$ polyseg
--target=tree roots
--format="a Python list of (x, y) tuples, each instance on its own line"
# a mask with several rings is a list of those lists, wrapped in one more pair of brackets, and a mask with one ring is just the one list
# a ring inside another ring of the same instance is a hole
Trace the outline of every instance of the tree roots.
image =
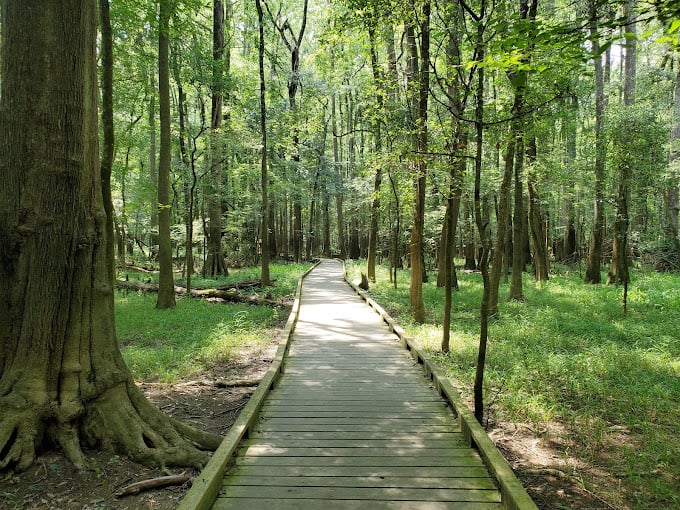
[(87, 468), (87, 462), (82, 450), (83, 446), (107, 449), (124, 455), (141, 464), (163, 468), (170, 466), (202, 467), (209, 458), (208, 450), (215, 450), (222, 440), (220, 436), (197, 431), (165, 415), (150, 403), (133, 382), (119, 383), (89, 402), (83, 402), (82, 412), (68, 421), (59, 421), (58, 404), (37, 404), (34, 398), (29, 400), (13, 392), (0, 398), (0, 471), (10, 468), (19, 471), (27, 469), (35, 459), (37, 449), (58, 444), (73, 464), (80, 469)]

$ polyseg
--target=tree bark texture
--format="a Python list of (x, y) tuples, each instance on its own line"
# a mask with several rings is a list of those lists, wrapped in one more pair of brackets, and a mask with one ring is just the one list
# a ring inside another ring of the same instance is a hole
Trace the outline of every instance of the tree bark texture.
[(169, 25), (171, 14), (171, 0), (161, 0), (159, 14), (159, 37), (158, 42), (159, 76), (160, 141), (160, 148), (158, 173), (159, 263), (159, 291), (156, 307), (161, 309), (172, 308), (176, 305), (174, 293), (174, 283), (172, 261), (172, 250), (170, 234), (170, 210), (171, 206), (170, 195), (171, 150), (170, 99), (169, 60)]
[(260, 0), (256, 0), (256, 6), (258, 14), (259, 45), (258, 50), (258, 60), (260, 87), (260, 125), (262, 141), (261, 168), (262, 210), (261, 247), (261, 281), (263, 287), (271, 285), (269, 262), (270, 253), (269, 250), (269, 213), (268, 190), (267, 134), (266, 115), (266, 97), (264, 63), (265, 44), (263, 12)]
[[(376, 258), (379, 216), (380, 206), (380, 198), (379, 194), (382, 181), (382, 164), (378, 161), (375, 171), (374, 186), (371, 204), (370, 215), (370, 223), (367, 262), (367, 277), (369, 281), (376, 282)], [(375, 144), (375, 154), (380, 157), (382, 149), (381, 122), (379, 116), (383, 115), (384, 104), (384, 100), (382, 91), (383, 83), (382, 75), (378, 60), (375, 29), (375, 26), (369, 26), (368, 30), (370, 43), (371, 65), (376, 94), (376, 109), (377, 113), (374, 118), (373, 125)], [(369, 23), (374, 23), (376, 22), (373, 18)]]
[(202, 436), (172, 421), (151, 405), (137, 389), (119, 351), (115, 335), (112, 282), (110, 278), (109, 218), (104, 207), (98, 149), (96, 42), (96, 2), (83, 0), (38, 1), (2, 2), (2, 92), (0, 96), (0, 390), (0, 468), (27, 469), (40, 449), (56, 443), (77, 467), (86, 467), (81, 445), (112, 449), (141, 462), (163, 466), (173, 464), (200, 466), (208, 457), (189, 443), (204, 441), (214, 448), (220, 443), (216, 436)]
[[(675, 252), (675, 268), (680, 267), (680, 247), (679, 224), (680, 200), (678, 188), (678, 175), (673, 175), (670, 182), (667, 187), (665, 195), (665, 202), (667, 221), (667, 235), (669, 236)], [(675, 83), (674, 96), (674, 106), (675, 118), (671, 134), (671, 149), (669, 153), (669, 164), (674, 164), (680, 157), (680, 66), (678, 66)]]
[(224, 97), (223, 81), (224, 77), (225, 43), (225, 9), (222, 0), (214, 0), (213, 5), (213, 71), (211, 91), (210, 168), (210, 178), (208, 198), (208, 206), (209, 223), (207, 245), (208, 251), (204, 273), (213, 277), (228, 274), (228, 269), (224, 259), (222, 245), (222, 170), (224, 158), (222, 124)]
[[(625, 297), (627, 294), (627, 287), (630, 279), (629, 272), (629, 245), (628, 238), (630, 223), (629, 211), (633, 161), (634, 156), (630, 155), (618, 163), (619, 180), (617, 188), (612, 258), (606, 284), (623, 284)], [(626, 36), (624, 70), (624, 108), (631, 109), (635, 102), (637, 35), (633, 0), (628, 0), (625, 7), (627, 22), (625, 29)], [(628, 136), (636, 136), (627, 131), (622, 133), (623, 137), (622, 141), (626, 144)]]
[(595, 90), (595, 113), (596, 117), (595, 126), (596, 149), (594, 175), (594, 204), (593, 221), (589, 244), (589, 250), (584, 282), (588, 283), (597, 284), (601, 283), (601, 268), (602, 248), (605, 224), (604, 213), (605, 159), (606, 155), (605, 124), (605, 112), (606, 102), (604, 77), (598, 30), (598, 15), (596, 3), (593, 1), (590, 6), (590, 29), (594, 58)]
[(411, 92), (411, 111), (415, 113), (415, 136), (414, 145), (415, 153), (412, 170), (415, 189), (414, 219), (411, 234), (410, 255), (411, 261), (410, 301), (412, 318), (422, 324), (425, 320), (425, 310), (422, 292), (423, 276), (425, 272), (423, 256), (423, 243), (427, 166), (426, 155), (428, 142), (427, 137), (427, 110), (429, 91), (429, 57), (430, 36), (429, 32), (430, 2), (426, 0), (422, 7), (422, 16), (420, 26), (420, 60), (419, 62), (414, 22), (409, 20), (406, 30), (409, 53), (408, 62)]

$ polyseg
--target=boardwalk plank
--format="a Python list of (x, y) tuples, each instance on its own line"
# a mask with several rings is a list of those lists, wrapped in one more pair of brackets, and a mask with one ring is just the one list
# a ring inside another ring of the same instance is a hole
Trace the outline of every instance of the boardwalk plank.
[(400, 477), (366, 476), (337, 477), (329, 476), (269, 476), (247, 475), (239, 473), (233, 473), (229, 477), (224, 486), (222, 493), (225, 497), (230, 497), (230, 488), (236, 486), (297, 487), (352, 488), (350, 487), (383, 489), (390, 488), (395, 489), (399, 488), (422, 489), (459, 489), (492, 490), (497, 488), (490, 477)]
[[(313, 473), (313, 476), (342, 477), (360, 477), (413, 478), (413, 470), (412, 466), (325, 466), (323, 470), (319, 470)], [(419, 466), (417, 476), (425, 478), (481, 478), (488, 477), (488, 472), (485, 466)], [(280, 476), (301, 477), (310, 476), (310, 470), (303, 466), (275, 466), (242, 464), (230, 470), (230, 476), (245, 475), (267, 477)]]
[(289, 498), (304, 499), (332, 499), (336, 500), (357, 499), (368, 501), (379, 500), (391, 500), (457, 502), (501, 502), (498, 490), (466, 489), (396, 488), (335, 487), (287, 487), (283, 488), (263, 486), (252, 487), (248, 486), (228, 485), (224, 490), (222, 496), (238, 498), (247, 497), (267, 498), (276, 497), (283, 499)]
[(483, 463), (480, 457), (471, 450), (468, 455), (424, 458), (424, 455), (391, 457), (385, 456), (369, 457), (365, 456), (347, 457), (317, 457), (305, 456), (301, 457), (279, 456), (240, 456), (236, 458), (236, 465), (279, 466), (303, 466), (321, 470), (331, 466), (358, 467), (409, 467), (414, 470), (414, 476), (418, 475), (418, 470), (423, 467), (452, 467), (471, 466), (482, 467)]
[[(259, 499), (243, 498), (218, 498), (214, 506), (214, 510), (261, 510), (267, 508), (278, 510), (410, 510), (450, 510), (454, 508), (450, 502), (414, 501), (379, 501), (322, 499), (293, 499), (263, 498)], [(502, 507), (500, 503), (455, 502), (455, 510), (500, 510)]]

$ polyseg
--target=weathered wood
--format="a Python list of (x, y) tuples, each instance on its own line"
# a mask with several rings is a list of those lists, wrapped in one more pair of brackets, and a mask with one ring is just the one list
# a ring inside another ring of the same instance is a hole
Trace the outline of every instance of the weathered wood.
[(399, 489), (462, 489), (495, 490), (496, 488), (492, 480), (486, 476), (476, 478), (472, 477), (398, 477), (372, 476), (346, 476), (342, 477), (324, 476), (283, 476), (279, 475), (269, 476), (262, 476), (255, 474), (248, 475), (240, 473), (232, 473), (226, 480), (223, 493), (228, 494), (229, 487), (238, 486), (298, 487), (315, 487), (319, 488), (344, 487), (351, 484), (351, 487), (385, 489), (390, 488)]
[[(321, 470), (316, 471), (317, 476), (338, 477), (390, 477), (411, 478), (413, 474), (413, 468), (409, 466), (385, 466), (381, 467), (371, 466), (358, 466), (326, 466)], [(466, 466), (422, 466), (418, 468), (418, 476), (428, 478), (481, 478), (488, 477), (488, 470), (482, 466)], [(229, 475), (251, 475), (265, 477), (281, 476), (298, 477), (309, 476), (309, 470), (302, 466), (277, 466), (255, 465), (240, 465), (231, 470)]]
[(165, 487), (173, 485), (181, 485), (192, 479), (192, 476), (184, 473), (165, 476), (144, 480), (130, 484), (116, 491), (114, 495), (118, 498), (139, 493), (148, 490)]
[(409, 467), (417, 471), (422, 467), (448, 467), (471, 466), (480, 467), (484, 465), (480, 457), (470, 450), (471, 454), (464, 456), (447, 456), (426, 458), (422, 455), (393, 457), (385, 456), (372, 457), (368, 456), (342, 457), (314, 457), (252, 456), (238, 456), (235, 461), (236, 465), (279, 466), (303, 466), (319, 471), (331, 466), (360, 467), (364, 466), (379, 467)]
[[(288, 499), (268, 498), (254, 499), (246, 498), (242, 499), (236, 498), (217, 498), (213, 510), (260, 510), (266, 508), (281, 510), (372, 510), (451, 510), (452, 506), (451, 502), (415, 501), (371, 501), (369, 505), (363, 500), (304, 499)], [(501, 503), (476, 502), (455, 502), (455, 510), (501, 510)]]
[(289, 498), (312, 499), (332, 499), (336, 500), (355, 499), (366, 501), (383, 500), (467, 502), (500, 502), (500, 496), (497, 490), (461, 489), (405, 488), (376, 488), (354, 487), (287, 487), (283, 490), (277, 487), (258, 486), (254, 488), (245, 486), (234, 486), (227, 486), (228, 497), (236, 498), (243, 497), (252, 497), (255, 492), (258, 498), (277, 497), (283, 499)]

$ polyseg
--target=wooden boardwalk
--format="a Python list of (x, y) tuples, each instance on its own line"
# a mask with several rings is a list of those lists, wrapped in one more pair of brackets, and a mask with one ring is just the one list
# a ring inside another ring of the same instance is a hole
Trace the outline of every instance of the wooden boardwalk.
[(479, 455), (465, 439), (451, 410), (424, 376), (422, 368), (400, 345), (383, 321), (343, 280), (341, 262), (323, 261), (304, 281), (299, 316), (281, 376), (265, 401), (247, 439), (241, 442), (235, 457), (228, 467), (223, 485), (213, 506), (215, 510), (238, 509), (440, 509), (501, 509), (501, 494)]

